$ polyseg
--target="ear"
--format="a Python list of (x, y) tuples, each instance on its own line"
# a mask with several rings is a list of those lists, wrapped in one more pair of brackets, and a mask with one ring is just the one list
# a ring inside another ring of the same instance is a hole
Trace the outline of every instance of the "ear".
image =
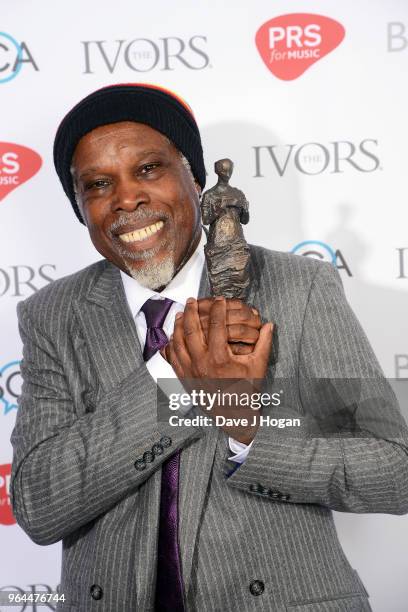
[(194, 182), (195, 188), (197, 192), (199, 198), (201, 197), (202, 191), (201, 187), (196, 180)]
[(87, 220), (84, 211), (82, 200), (78, 191), (77, 186), (75, 182), (75, 180), (73, 180), (73, 185), (75, 197), (75, 202), (77, 206), (85, 225), (87, 226)]

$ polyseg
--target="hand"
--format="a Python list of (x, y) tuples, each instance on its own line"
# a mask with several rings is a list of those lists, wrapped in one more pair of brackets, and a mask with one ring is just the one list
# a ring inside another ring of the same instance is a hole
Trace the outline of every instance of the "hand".
[[(261, 327), (261, 320), (258, 311), (245, 303), (238, 299), (226, 299), (227, 313), (227, 324), (228, 342), (234, 355), (246, 355), (252, 353), (255, 345), (259, 337), (259, 331)], [(215, 298), (203, 298), (198, 300), (198, 309), (201, 325), (206, 340), (208, 343), (208, 334), (210, 310)]]
[[(200, 320), (198, 302), (192, 298), (188, 299), (184, 313), (177, 314), (173, 336), (161, 352), (163, 356), (172, 366), (179, 379), (195, 379), (194, 388), (206, 388), (204, 381), (219, 381), (221, 387), (224, 380), (231, 384), (231, 379), (239, 379), (241, 393), (245, 385), (246, 393), (254, 392), (252, 380), (262, 380), (265, 376), (272, 343), (273, 323), (266, 323), (262, 326), (253, 352), (247, 355), (234, 355), (228, 342), (227, 319), (227, 306), (225, 298), (216, 297), (211, 305), (208, 323), (208, 333), (206, 339)], [(248, 424), (241, 427), (238, 423), (221, 425), (224, 430), (238, 441), (248, 444), (254, 437), (259, 425), (258, 419), (253, 417), (259, 416), (259, 411), (255, 411), (249, 406), (233, 406), (215, 405), (209, 414), (213, 416), (219, 415), (229, 419), (247, 419)]]

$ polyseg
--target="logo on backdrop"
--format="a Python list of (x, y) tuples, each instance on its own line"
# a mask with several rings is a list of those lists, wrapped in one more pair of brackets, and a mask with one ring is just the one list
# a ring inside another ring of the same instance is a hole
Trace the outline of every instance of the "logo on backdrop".
[(333, 248), (328, 244), (321, 241), (313, 240), (308, 240), (297, 244), (297, 245), (292, 248), (291, 252), (298, 255), (310, 257), (328, 262), (334, 265), (339, 270), (344, 270), (350, 278), (352, 276), (352, 272), (345, 259), (341, 251)]
[(333, 174), (343, 173), (348, 170), (367, 173), (380, 169), (380, 159), (375, 152), (378, 146), (378, 141), (374, 139), (365, 139), (357, 143), (349, 141), (335, 141), (324, 144), (316, 142), (310, 142), (302, 144), (270, 145), (253, 146), (255, 166), (254, 178), (263, 177), (271, 167), (282, 178), (289, 169), (293, 169), (305, 175), (317, 175), (327, 172)]
[(266, 66), (277, 78), (288, 81), (298, 78), (311, 66), (336, 48), (343, 41), (345, 34), (345, 29), (340, 23), (328, 17), (320, 15), (301, 13), (296, 13), (278, 16), (266, 22), (258, 29), (255, 39), (257, 48)]
[(0, 408), (3, 408), (2, 413), (6, 415), (13, 410), (17, 410), (17, 400), (21, 393), (22, 381), (20, 366), (21, 361), (12, 361), (0, 368)]
[(35, 71), (39, 70), (33, 56), (25, 42), (18, 42), (14, 37), (9, 34), (4, 32), (0, 32), (0, 83), (5, 83), (15, 78), (20, 72), (24, 65), (30, 65)]
[(389, 22), (387, 25), (387, 52), (398, 52), (403, 51), (408, 48), (408, 34), (406, 25), (402, 22)]
[(0, 268), (0, 298), (6, 295), (13, 297), (25, 297), (37, 291), (44, 286), (55, 279), (49, 275), (48, 270), (52, 269), (56, 271), (56, 266), (52, 264), (44, 264), (36, 268), (26, 265), (14, 265), (7, 268)]
[(207, 37), (200, 35), (196, 35), (186, 39), (175, 37), (165, 37), (154, 40), (146, 38), (136, 38), (132, 40), (122, 40), (109, 41), (103, 40), (81, 41), (84, 49), (84, 69), (83, 74), (91, 74), (103, 70), (112, 74), (118, 69), (127, 68), (138, 73), (150, 72), (155, 69), (163, 71), (172, 71), (182, 66), (187, 69), (194, 70), (201, 70), (209, 66), (209, 56), (205, 50), (207, 43)]
[(6, 197), (11, 191), (27, 181), (35, 175), (41, 167), (42, 161), (40, 155), (30, 148), (17, 144), (4, 142), (0, 142), (0, 201)]
[(0, 524), (5, 525), (12, 525), (16, 523), (16, 521), (12, 513), (10, 499), (10, 488), (11, 468), (11, 464), (4, 464), (0, 466)]

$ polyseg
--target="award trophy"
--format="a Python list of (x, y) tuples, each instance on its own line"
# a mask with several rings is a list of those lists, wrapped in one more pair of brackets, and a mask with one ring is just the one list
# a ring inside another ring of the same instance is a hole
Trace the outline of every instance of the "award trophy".
[(207, 234), (207, 243), (204, 248), (211, 291), (213, 296), (223, 296), (227, 298), (236, 298), (244, 300), (249, 283), (249, 272), (250, 250), (243, 233), (242, 224), (247, 224), (249, 220), (248, 203), (243, 192), (228, 184), (233, 170), (233, 162), (229, 159), (222, 159), (215, 162), (214, 169), (218, 177), (218, 181), (216, 185), (203, 193), (201, 204), (202, 221), (204, 225), (210, 225)]

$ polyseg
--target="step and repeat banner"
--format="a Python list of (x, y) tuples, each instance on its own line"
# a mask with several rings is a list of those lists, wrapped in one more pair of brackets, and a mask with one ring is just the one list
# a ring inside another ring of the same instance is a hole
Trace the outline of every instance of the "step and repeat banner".
[[(77, 221), (57, 179), (52, 162), (52, 146), (56, 128), (66, 112), (87, 93), (110, 83), (137, 81), (162, 85), (184, 97), (193, 109), (202, 132), (209, 186), (215, 184), (214, 160), (230, 156), (235, 165), (231, 183), (245, 192), (250, 203), (250, 224), (244, 228), (248, 242), (330, 262), (338, 268), (349, 300), (361, 322), (388, 377), (398, 381), (408, 377), (408, 126), (408, 2), (404, 0), (327, 0), (210, 2), (181, 0), (144, 3), (133, 0), (53, 2), (3, 2), (0, 26), (0, 228), (0, 553), (0, 589), (12, 585), (18, 590), (55, 589), (60, 579), (60, 544), (47, 547), (34, 545), (15, 522), (9, 502), (10, 467), (12, 458), (10, 438), (18, 408), (22, 346), (17, 327), (16, 305), (46, 285), (101, 258), (91, 244), (86, 229)], [(407, 516), (334, 514), (343, 548), (367, 587), (374, 612), (406, 612), (408, 597)], [(36, 610), (29, 603), (20, 610)]]

